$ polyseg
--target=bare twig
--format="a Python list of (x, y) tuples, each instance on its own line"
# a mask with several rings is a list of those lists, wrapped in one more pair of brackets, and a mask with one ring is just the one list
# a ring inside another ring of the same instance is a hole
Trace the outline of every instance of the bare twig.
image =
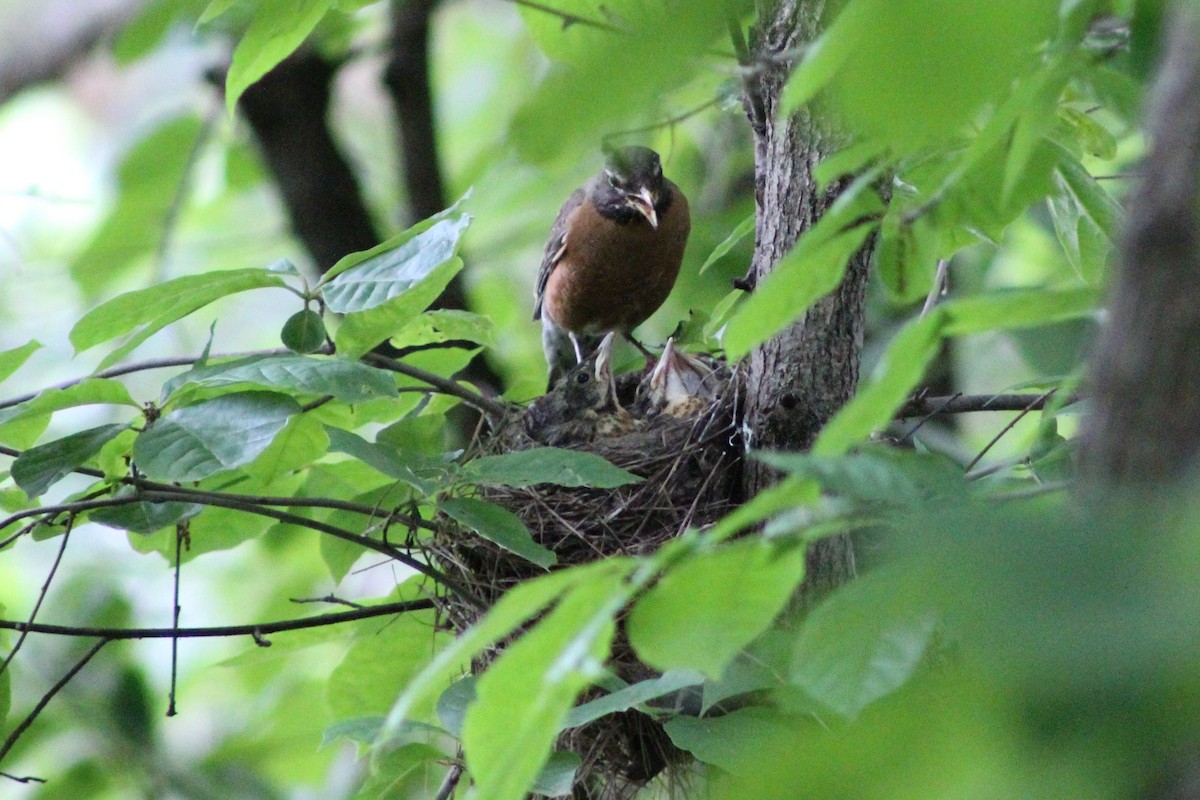
[(1001, 430), (964, 468), (964, 472), (969, 472), (1003, 436), (1007, 434), (1023, 417), (1031, 411), (1044, 405), (1045, 401), (1053, 394), (1055, 390), (1051, 390), (1031, 400), (1006, 426)]
[(33, 776), (17, 776), (6, 772), (0, 771), (0, 777), (17, 783), (27, 784), (30, 783), (46, 783), (46, 780), (42, 778)]
[[(958, 395), (934, 397), (915, 397), (906, 402), (896, 413), (895, 418), (900, 419), (929, 415), (981, 412), (1041, 410), (1057, 390), (1051, 390), (1043, 394)], [(1077, 402), (1082, 398), (1071, 396), (1064, 405)]]
[(70, 682), (103, 647), (112, 640), (103, 637), (93, 645), (78, 662), (69, 669), (42, 697), (30, 712), (13, 730), (0, 748), (0, 764), (20, 737), (32, 724), (57, 693)]
[[(180, 601), (181, 563), (182, 547), (187, 534), (187, 522), (179, 522), (176, 528), (172, 629), (178, 631), (181, 609)], [(178, 660), (178, 648), (179, 636), (171, 636), (171, 656), (169, 701), (166, 716), (171, 717), (176, 715), (177, 680)]]
[[(47, 575), (41, 587), (36, 601), (28, 619), (29, 624), (34, 622), (48, 592), (53, 578), (56, 573), (65, 552), (74, 521), (74, 516), (69, 518), (62, 537), (58, 551)], [(27, 636), (27, 630), (23, 630), (11, 650), (0, 665), (0, 675), (6, 670), (22, 646)]]
[(102, 637), (103, 641), (175, 638), (185, 639), (198, 638), (229, 638), (243, 636), (265, 635), (307, 629), (435, 608), (432, 600), (422, 599), (367, 606), (349, 611), (325, 614), (299, 619), (244, 625), (186, 628), (117, 628), (69, 626), (0, 619), (0, 629), (23, 630), (36, 634), (87, 638)]
[(652, 124), (640, 127), (612, 132), (604, 135), (603, 139), (606, 143), (615, 138), (654, 131), (664, 128), (673, 127), (715, 106), (720, 102), (720, 98), (715, 97), (686, 111)]
[(453, 380), (447, 379), (428, 371), (376, 353), (369, 353), (363, 356), (363, 361), (374, 366), (396, 372), (426, 383), (445, 394), (457, 397), (483, 412), (497, 418), (502, 417), (507, 413), (508, 407), (503, 403), (474, 391)]
[(460, 762), (456, 761), (450, 768), (436, 794), (433, 800), (449, 800), (452, 796), (460, 780), (463, 773), (463, 768)]
[(338, 604), (357, 609), (365, 608), (362, 604), (356, 603), (330, 594), (323, 597), (317, 598), (289, 598), (290, 602), (301, 604), (319, 603)]
[(624, 29), (606, 22), (585, 17), (548, 6), (534, 0), (508, 0), (508, 2), (560, 18), (565, 29), (575, 24), (616, 33), (628, 33)]

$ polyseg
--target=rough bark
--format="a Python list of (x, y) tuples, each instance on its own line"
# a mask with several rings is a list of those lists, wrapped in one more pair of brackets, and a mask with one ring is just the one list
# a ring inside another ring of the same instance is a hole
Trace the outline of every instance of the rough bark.
[(1109, 318), (1092, 359), (1092, 411), (1084, 430), (1081, 468), (1089, 487), (1122, 486), (1144, 490), (1180, 478), (1195, 465), (1200, 443), (1200, 259), (1200, 16), (1189, 3), (1177, 3), (1164, 58), (1152, 96), (1147, 127), (1152, 145), (1141, 171), (1141, 181), (1129, 199), (1129, 218), (1108, 300)]
[[(819, 29), (824, 3), (801, 0), (780, 0), (760, 9), (758, 26), (751, 33), (750, 56), (761, 69), (746, 84), (746, 105), (755, 132), (757, 221), (756, 244), (749, 279), (752, 285), (764, 277), (835, 199), (837, 187), (821, 193), (812, 176), (813, 168), (832, 148), (832, 136), (807, 110), (792, 116), (777, 115), (778, 100), (789, 71), (787, 61), (777, 56), (812, 40)], [(867, 268), (872, 242), (850, 262), (844, 282), (786, 330), (752, 353), (748, 363), (746, 423), (751, 448), (803, 450), (810, 447), (818, 431), (856, 390), (862, 344)], [(810, 549), (802, 602), (811, 602), (854, 574), (854, 555), (848, 538), (834, 537), (816, 542)], [(776, 480), (776, 474), (759, 463), (749, 462), (743, 487), (749, 497)]]

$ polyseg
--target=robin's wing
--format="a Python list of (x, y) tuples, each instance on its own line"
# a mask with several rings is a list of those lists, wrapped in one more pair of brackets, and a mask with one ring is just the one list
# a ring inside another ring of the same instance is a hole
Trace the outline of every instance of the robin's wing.
[(566, 251), (567, 245), (567, 219), (582, 203), (586, 195), (584, 189), (577, 189), (562, 206), (553, 225), (547, 242), (535, 287), (535, 304), (532, 319), (537, 320), (541, 318), (544, 294), (550, 275)]

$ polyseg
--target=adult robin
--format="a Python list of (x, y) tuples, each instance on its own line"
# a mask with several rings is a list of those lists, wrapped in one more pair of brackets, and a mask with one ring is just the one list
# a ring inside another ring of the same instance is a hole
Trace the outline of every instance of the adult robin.
[(618, 402), (611, 358), (615, 334), (610, 332), (603, 339), (599, 347), (566, 374), (562, 380), (529, 407), (525, 416), (526, 431), (531, 438), (544, 444), (555, 446), (570, 443), (590, 442), (597, 436), (610, 436), (628, 432), (634, 428), (634, 419)]
[(718, 394), (722, 380), (720, 373), (702, 361), (675, 348), (673, 340), (669, 338), (660, 358), (650, 373), (638, 387), (636, 394), (636, 408), (645, 418), (661, 414), (678, 418), (688, 418), (696, 416), (709, 407)]
[(690, 214), (687, 199), (679, 188), (664, 176), (659, 155), (651, 149), (633, 146), (610, 151), (603, 169), (565, 201), (552, 227), (536, 283), (533, 319), (543, 323), (543, 347), (549, 367), (551, 387), (590, 351), (603, 333), (616, 331), (633, 340), (630, 332), (658, 309), (670, 293), (678, 275), (690, 229)]

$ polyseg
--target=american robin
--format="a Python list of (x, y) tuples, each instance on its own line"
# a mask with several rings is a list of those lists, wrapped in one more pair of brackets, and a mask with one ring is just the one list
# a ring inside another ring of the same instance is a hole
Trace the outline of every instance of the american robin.
[(686, 197), (674, 183), (664, 177), (658, 153), (644, 147), (626, 147), (609, 152), (604, 168), (565, 201), (551, 230), (536, 284), (533, 318), (543, 323), (543, 347), (550, 370), (550, 387), (587, 353), (603, 333), (616, 331), (630, 338), (631, 331), (657, 310), (667, 298), (678, 275), (690, 229), (690, 213)]
[(698, 359), (675, 348), (673, 339), (668, 339), (661, 357), (651, 372), (638, 387), (636, 403), (646, 417), (662, 414), (678, 418), (688, 418), (698, 415), (708, 407), (716, 397), (722, 381), (718, 371)]
[(526, 431), (530, 437), (544, 444), (555, 446), (568, 443), (590, 442), (597, 436), (610, 436), (631, 431), (634, 426), (633, 417), (620, 404), (617, 398), (611, 359), (615, 334), (610, 332), (595, 351), (574, 367), (545, 395), (534, 402), (526, 412), (525, 421)]

